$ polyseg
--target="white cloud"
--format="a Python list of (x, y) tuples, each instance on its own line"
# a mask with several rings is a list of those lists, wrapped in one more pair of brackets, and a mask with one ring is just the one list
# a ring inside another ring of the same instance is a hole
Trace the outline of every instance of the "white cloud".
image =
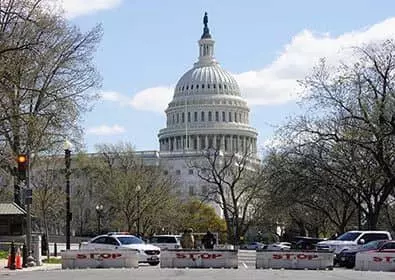
[(93, 13), (102, 10), (110, 9), (118, 6), (123, 0), (46, 0), (51, 7), (60, 8), (64, 10), (68, 18), (73, 18), (79, 16)]
[(102, 126), (92, 127), (87, 129), (87, 134), (90, 134), (102, 136), (110, 136), (119, 134), (123, 134), (126, 131), (124, 127), (117, 125), (110, 126), (106, 125), (100, 125)]
[(173, 94), (174, 88), (170, 87), (157, 87), (153, 88), (149, 88), (139, 92), (136, 94), (134, 96), (130, 102), (130, 105), (135, 108), (142, 110), (154, 111), (159, 112), (163, 112), (170, 101)]
[[(302, 79), (310, 72), (313, 66), (317, 64), (320, 58), (325, 57), (329, 63), (333, 64), (342, 60), (345, 61), (350, 58), (350, 51), (352, 47), (389, 38), (395, 38), (395, 18), (391, 18), (371, 26), (355, 31), (348, 32), (336, 37), (329, 34), (317, 34), (308, 30), (304, 30), (294, 36), (288, 44), (283, 47), (283, 49), (272, 63), (259, 70), (240, 73), (234, 75), (239, 84), (243, 95), (251, 105), (261, 105), (280, 104), (297, 98), (298, 87), (297, 80)], [(129, 103), (133, 107), (138, 109), (159, 112), (163, 112), (173, 96), (173, 88), (164, 86), (149, 88), (135, 94)], [(126, 102), (119, 96), (114, 95), (112, 101), (116, 101), (122, 103)], [(111, 100), (109, 96), (107, 100)]]
[(305, 77), (320, 58), (325, 57), (329, 63), (333, 64), (350, 59), (350, 52), (352, 47), (359, 46), (370, 42), (382, 40), (389, 38), (395, 38), (395, 18), (390, 18), (373, 26), (334, 37), (329, 34), (315, 34), (309, 30), (305, 30), (293, 37), (290, 43), (286, 45), (281, 53), (272, 63), (261, 70), (237, 74), (235, 76), (243, 92), (250, 104), (256, 105), (260, 105), (286, 102), (296, 98), (296, 92), (298, 88), (297, 80)]

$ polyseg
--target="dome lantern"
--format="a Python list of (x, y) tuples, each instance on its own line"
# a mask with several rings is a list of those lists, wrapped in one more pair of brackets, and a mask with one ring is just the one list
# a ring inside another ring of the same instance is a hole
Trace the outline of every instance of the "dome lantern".
[(207, 65), (215, 63), (214, 54), (214, 45), (215, 41), (213, 40), (208, 27), (208, 16), (206, 11), (203, 20), (204, 27), (203, 29), (203, 33), (200, 40), (198, 41), (199, 47), (199, 59), (197, 63), (195, 63), (195, 66), (200, 66)]

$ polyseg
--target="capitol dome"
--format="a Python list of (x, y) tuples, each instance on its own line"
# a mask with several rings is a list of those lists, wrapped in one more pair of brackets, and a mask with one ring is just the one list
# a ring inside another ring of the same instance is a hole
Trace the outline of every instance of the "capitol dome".
[(214, 57), (214, 43), (208, 27), (208, 18), (206, 13), (203, 20), (204, 26), (203, 33), (199, 41), (199, 54), (198, 61), (178, 81), (175, 88), (173, 98), (165, 112), (167, 116), (166, 128), (160, 130), (159, 134), (160, 152), (170, 152), (201, 151), (210, 148), (215, 148), (231, 153), (256, 152), (257, 131), (249, 125), (249, 109), (245, 100), (242, 96), (237, 82), (233, 76), (221, 67)]

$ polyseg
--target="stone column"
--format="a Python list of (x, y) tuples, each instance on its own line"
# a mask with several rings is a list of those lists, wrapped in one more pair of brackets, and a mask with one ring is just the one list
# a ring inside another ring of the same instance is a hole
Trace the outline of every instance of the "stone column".
[(213, 145), (214, 149), (218, 149), (217, 144), (217, 140), (216, 135), (213, 135)]
[(196, 135), (197, 143), (197, 151), (200, 151), (201, 148), (200, 143), (200, 135)]
[(230, 135), (230, 152), (233, 153), (234, 151), (234, 144), (233, 139), (234, 141), (233, 136), (234, 135)]
[(223, 150), (225, 149), (225, 136), (223, 135), (221, 135), (221, 142), (220, 149)]
[(205, 149), (209, 148), (208, 147), (208, 135), (205, 135)]

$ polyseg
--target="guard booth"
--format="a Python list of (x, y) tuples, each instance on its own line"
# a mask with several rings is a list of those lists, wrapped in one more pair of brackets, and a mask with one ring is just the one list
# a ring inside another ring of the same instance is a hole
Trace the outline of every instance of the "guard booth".
[(23, 243), (25, 239), (25, 225), (26, 211), (19, 206), (15, 203), (0, 203), (0, 250), (9, 250), (9, 242), (14, 241), (18, 243), (20, 242)]

